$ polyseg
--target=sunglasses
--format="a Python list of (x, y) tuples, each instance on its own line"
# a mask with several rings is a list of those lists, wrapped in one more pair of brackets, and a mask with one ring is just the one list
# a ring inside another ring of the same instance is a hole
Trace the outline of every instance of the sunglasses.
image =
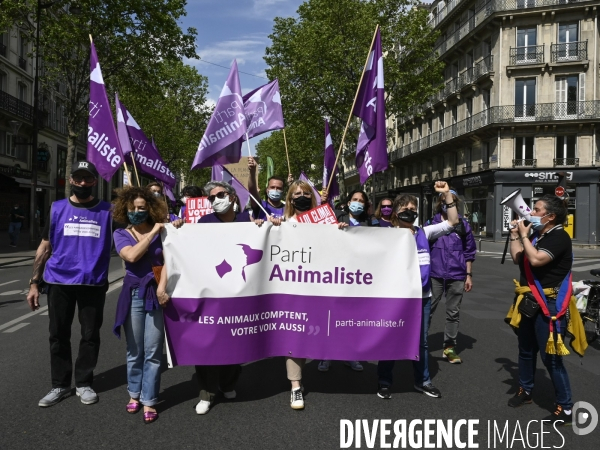
[(313, 197), (312, 196), (312, 193), (306, 192), (301, 193), (303, 194), (295, 193), (293, 194), (293, 198), (298, 198), (302, 196), (309, 198)]
[(95, 181), (95, 177), (91, 176), (85, 176), (73, 175), (72, 178), (76, 183), (80, 183), (83, 181), (85, 181), (87, 183), (92, 183)]
[(228, 195), (226, 191), (222, 191), (218, 193), (217, 194), (208, 196), (208, 198), (209, 202), (213, 203), (216, 197), (217, 198), (222, 199), (226, 196)]

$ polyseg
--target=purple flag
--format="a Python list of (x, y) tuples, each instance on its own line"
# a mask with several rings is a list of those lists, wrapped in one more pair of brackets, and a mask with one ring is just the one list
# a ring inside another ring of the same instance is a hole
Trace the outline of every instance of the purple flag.
[(172, 191), (172, 188), (166, 185), (166, 184), (164, 185), (163, 186), (163, 191), (166, 196), (171, 202), (175, 203), (176, 201), (175, 197)]
[(226, 168), (219, 164), (212, 166), (212, 174), (211, 179), (214, 181), (220, 181), (225, 182), (231, 185), (236, 191), (237, 195), (239, 199), (242, 210), (246, 207), (250, 198), (250, 193)]
[(269, 131), (280, 129), (284, 128), (284, 124), (281, 100), (279, 89), (278, 81), (277, 79), (256, 89), (247, 94), (243, 98), (246, 118), (248, 139)]
[(119, 133), (119, 139), (124, 150), (125, 148), (125, 159), (128, 164), (132, 164), (132, 155), (135, 157), (136, 165), (139, 171), (158, 181), (162, 182), (166, 186), (174, 187), (176, 183), (176, 179), (174, 174), (170, 170), (160, 155), (154, 143), (149, 140), (143, 131), (123, 104), (122, 104), (116, 96), (117, 114), (117, 121)]
[(388, 166), (385, 115), (385, 102), (384, 83), (383, 62), (380, 31), (378, 29), (374, 45), (370, 52), (365, 72), (360, 86), (353, 114), (362, 119), (361, 127), (356, 152), (356, 165), (359, 172), (361, 185), (373, 174), (386, 170)]
[(241, 154), (242, 138), (245, 134), (247, 129), (242, 97), (237, 66), (235, 59), (222, 90), (211, 118), (197, 150), (191, 169), (213, 166), (217, 164), (221, 165), (240, 162)]
[(123, 163), (123, 154), (118, 140), (110, 105), (108, 100), (100, 66), (94, 45), (91, 42), (90, 69), (90, 92), (87, 147), (87, 160), (94, 164), (102, 178), (109, 181)]
[(311, 187), (316, 198), (317, 205), (321, 205), (321, 196), (319, 192), (316, 189), (313, 184), (308, 178), (302, 170), (299, 179), (309, 184)]
[(339, 186), (336, 175), (338, 170), (336, 164), (336, 156), (329, 128), (328, 120), (325, 121), (325, 154), (324, 159), (323, 182), (323, 189), (326, 189), (332, 179), (328, 194), (328, 202), (333, 205), (333, 198), (339, 196)]

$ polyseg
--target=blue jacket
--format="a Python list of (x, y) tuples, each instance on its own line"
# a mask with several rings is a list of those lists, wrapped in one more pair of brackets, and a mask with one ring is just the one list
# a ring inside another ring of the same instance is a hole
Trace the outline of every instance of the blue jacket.
[[(437, 239), (430, 243), (431, 255), (431, 277), (449, 280), (465, 280), (467, 271), (466, 268), (466, 261), (475, 261), (476, 251), (476, 245), (471, 228), (465, 219), (460, 216), (465, 232), (462, 237), (454, 231)], [(439, 212), (425, 224), (425, 226), (440, 223), (444, 220)]]

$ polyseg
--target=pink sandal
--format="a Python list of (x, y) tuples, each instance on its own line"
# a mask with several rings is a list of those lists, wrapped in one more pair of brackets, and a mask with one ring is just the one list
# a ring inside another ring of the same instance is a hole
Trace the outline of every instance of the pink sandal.
[(142, 407), (141, 403), (138, 401), (132, 401), (126, 405), (126, 409), (129, 414), (134, 414), (140, 411)]
[(149, 424), (157, 420), (159, 416), (157, 412), (155, 411), (145, 411), (143, 415), (145, 424)]

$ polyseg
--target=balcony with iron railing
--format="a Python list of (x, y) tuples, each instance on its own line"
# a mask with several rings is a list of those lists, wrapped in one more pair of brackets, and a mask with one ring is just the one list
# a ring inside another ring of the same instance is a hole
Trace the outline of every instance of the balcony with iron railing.
[(536, 168), (537, 166), (537, 159), (513, 159), (512, 162), (512, 166), (513, 168), (520, 167), (527, 167)]
[(544, 63), (544, 45), (538, 45), (536, 46), (511, 47), (509, 53), (509, 60), (511, 66), (522, 65), (537, 64)]
[(459, 28), (449, 36), (434, 49), (434, 52), (441, 56), (450, 50), (494, 13), (504, 11), (517, 10), (521, 11), (527, 9), (564, 5), (576, 3), (584, 3), (591, 2), (591, 0), (486, 0), (480, 0), (475, 3), (475, 14), (461, 24)]
[(33, 117), (33, 108), (32, 106), (5, 92), (0, 90), (0, 109), (7, 111), (10, 113), (27, 121), (32, 121)]
[(554, 162), (554, 167), (578, 167), (579, 165), (579, 158), (556, 158), (552, 161)]
[(424, 104), (414, 106), (409, 109), (408, 115), (402, 118), (401, 121), (405, 122), (411, 119), (411, 117), (418, 115), (425, 109), (430, 108), (434, 105), (446, 99), (452, 95), (460, 91), (467, 86), (475, 83), (485, 76), (493, 72), (493, 55), (489, 55), (462, 73), (457, 77), (450, 79), (438, 93), (430, 97)]
[(573, 42), (556, 44), (551, 44), (551, 62), (553, 63), (557, 62), (580, 61), (584, 61), (588, 59), (587, 50), (587, 41), (581, 41), (577, 42)]
[(26, 59), (25, 59), (20, 56), (18, 58), (18, 65), (22, 70), (26, 70), (27, 68), (27, 63)]
[(574, 121), (578, 123), (583, 120), (600, 119), (600, 100), (593, 101), (544, 103), (525, 105), (510, 105), (491, 107), (459, 122), (443, 129), (433, 132), (429, 135), (390, 152), (390, 161), (395, 161), (480, 129), (491, 125), (536, 122)]
[(427, 23), (428, 27), (434, 28), (444, 21), (457, 6), (464, 2), (464, 0), (449, 0), (443, 8), (437, 9), (431, 13), (431, 15)]

